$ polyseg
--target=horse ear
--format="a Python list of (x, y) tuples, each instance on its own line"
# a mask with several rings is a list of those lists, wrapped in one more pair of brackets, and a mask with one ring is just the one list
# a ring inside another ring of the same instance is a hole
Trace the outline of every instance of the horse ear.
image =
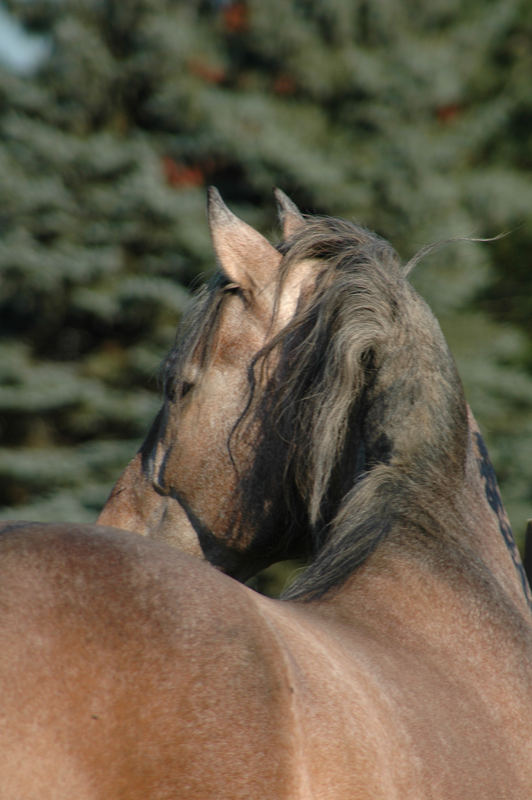
[(210, 187), (208, 191), (208, 220), (215, 253), (221, 268), (230, 281), (246, 289), (253, 290), (262, 289), (275, 279), (282, 256), (263, 236), (231, 212), (224, 203), (216, 187)]
[(277, 203), (279, 220), (283, 231), (283, 238), (286, 239), (294, 234), (306, 224), (303, 216), (293, 201), (280, 189), (276, 188), (274, 193)]

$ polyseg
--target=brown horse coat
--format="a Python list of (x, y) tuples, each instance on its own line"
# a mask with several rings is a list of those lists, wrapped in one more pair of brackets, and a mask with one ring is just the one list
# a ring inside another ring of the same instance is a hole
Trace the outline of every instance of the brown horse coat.
[(382, 547), (344, 588), (330, 600), (307, 604), (266, 599), (207, 565), (176, 550), (111, 529), (37, 525), (29, 529), (16, 527), (0, 536), (0, 697), (0, 797), (26, 800), (204, 798), (324, 798), (352, 800), (376, 798), (528, 798), (532, 784), (530, 634), (518, 613), (501, 621), (472, 596)]
[[(455, 800), (532, 797), (532, 631), (528, 589), (486, 451), (435, 319), (407, 283), (390, 246), (365, 231), (338, 220), (303, 221), (291, 205), (283, 205), (287, 240), (278, 252), (212, 197), (211, 220), (214, 243), (226, 276), (204, 297), (167, 369), (166, 402), (142, 449), (117, 484), (101, 517), (163, 540), (159, 542), (96, 526), (3, 525), (0, 543), (0, 797), (29, 800), (179, 798), (299, 798), (306, 800)], [(279, 601), (265, 598), (200, 560), (167, 545), (167, 540), (241, 578), (279, 557), (308, 554), (310, 564)]]

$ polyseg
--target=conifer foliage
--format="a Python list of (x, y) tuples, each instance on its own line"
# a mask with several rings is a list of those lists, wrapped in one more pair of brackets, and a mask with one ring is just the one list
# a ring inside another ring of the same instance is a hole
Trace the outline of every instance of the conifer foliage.
[(532, 102), (529, 87), (532, 54), (532, 13), (526, 0), (402, 2), (390, 0), (62, 0), (8, 0), (10, 14), (46, 44), (47, 55), (33, 75), (19, 75), (7, 66), (0, 69), (0, 486), (1, 515), (41, 519), (93, 519), (119, 471), (135, 451), (158, 404), (156, 372), (198, 274), (210, 271), (212, 262), (204, 212), (205, 185), (215, 183), (236, 212), (270, 236), (274, 230), (272, 187), (279, 184), (305, 210), (354, 218), (388, 238), (406, 260), (427, 242), (458, 236), (488, 237), (510, 230), (509, 236), (494, 243), (451, 243), (419, 265), (413, 280), (439, 316), (463, 375), (470, 402), (486, 432), (517, 534), (532, 511), (532, 275), (530, 268), (532, 188)]

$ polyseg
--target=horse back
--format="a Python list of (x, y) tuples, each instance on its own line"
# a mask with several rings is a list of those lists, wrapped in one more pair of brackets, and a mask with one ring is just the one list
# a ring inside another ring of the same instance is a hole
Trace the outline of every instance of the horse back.
[(210, 567), (177, 551), (116, 530), (86, 526), (13, 526), (0, 537), (0, 796), (40, 800), (69, 798), (186, 798), (295, 797), (290, 735), (286, 715), (290, 692), (273, 637), (248, 597), (253, 593)]
[[(13, 526), (0, 536), (0, 797), (30, 800), (78, 800), (196, 798), (300, 798), (431, 798), (465, 800), (476, 796), (495, 800), (529, 796), (532, 786), (530, 653), (519, 669), (519, 652), (497, 638), (491, 649), (474, 641), (475, 620), (468, 629), (461, 620), (452, 635), (442, 629), (417, 636), (406, 613), (390, 614), (388, 601), (366, 607), (362, 590), (348, 620), (313, 603), (280, 602), (261, 597), (207, 565), (166, 546), (115, 530), (92, 526)], [(445, 636), (454, 644), (446, 649)]]
[(515, 641), (513, 636), (501, 637), (495, 627), (487, 633), (465, 606), (456, 610), (456, 623), (441, 629), (434, 611), (434, 629), (423, 635), (405, 612), (396, 616), (385, 604), (366, 607), (361, 591), (358, 608), (345, 620), (335, 611), (330, 614), (312, 604), (276, 604), (266, 599), (260, 601), (268, 605), (268, 617), (285, 649), (285, 661), (293, 684), (293, 725), (300, 743), (298, 759), (305, 785), (312, 787), (309, 797), (352, 798), (402, 798), (458, 800), (480, 797), (498, 800), (532, 796), (532, 673), (532, 636), (524, 630), (524, 641)]

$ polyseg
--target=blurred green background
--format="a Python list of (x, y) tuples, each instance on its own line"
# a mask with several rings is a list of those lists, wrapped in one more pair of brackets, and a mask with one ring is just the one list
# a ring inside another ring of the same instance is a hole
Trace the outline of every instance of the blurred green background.
[(456, 357), (469, 400), (485, 434), (516, 536), (521, 543), (532, 504), (532, 5), (528, 0), (304, 0), (5, 0), (0, 9), (32, 57), (21, 63), (0, 48), (0, 519), (94, 520), (119, 472), (138, 447), (158, 406), (157, 366), (172, 343), (177, 322), (199, 277), (214, 269), (205, 216), (205, 186), (215, 183), (233, 210), (274, 240), (278, 238), (271, 188), (279, 185), (306, 211), (353, 218), (391, 240), (405, 261), (425, 244), (448, 237), (509, 235), (493, 243), (451, 243), (419, 264), (412, 280), (434, 309)]

